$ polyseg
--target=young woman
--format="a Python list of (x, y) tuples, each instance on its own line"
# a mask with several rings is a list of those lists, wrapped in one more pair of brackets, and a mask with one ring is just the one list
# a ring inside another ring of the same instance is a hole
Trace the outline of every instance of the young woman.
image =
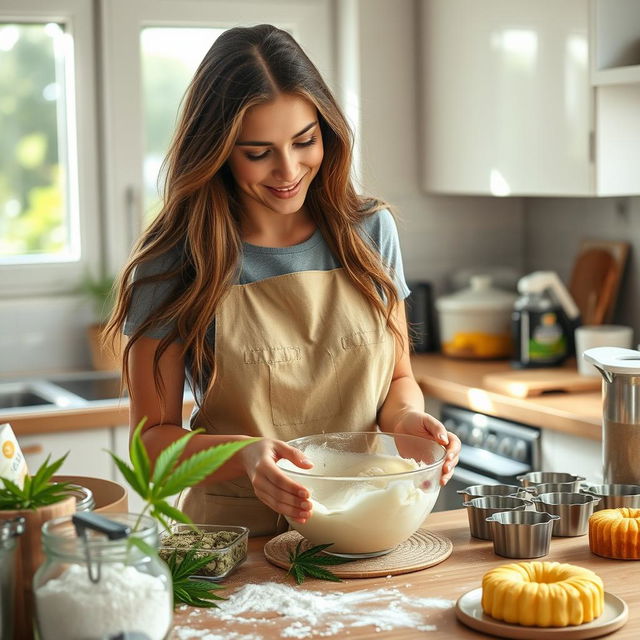
[(312, 465), (285, 441), (304, 435), (335, 431), (383, 430), (435, 439), (447, 447), (442, 483), (450, 478), (461, 447), (458, 439), (424, 411), (423, 396), (411, 372), (403, 299), (407, 294), (394, 219), (381, 203), (357, 195), (350, 180), (352, 138), (342, 113), (314, 65), (289, 34), (270, 25), (229, 29), (218, 38), (201, 63), (186, 94), (179, 123), (166, 162), (167, 171), (162, 211), (143, 235), (122, 275), (117, 304), (108, 329), (113, 337), (121, 328), (129, 336), (123, 369), (131, 398), (130, 425), (147, 416), (143, 438), (152, 458), (184, 433), (181, 416), (185, 370), (198, 402), (191, 424), (207, 431), (192, 437), (186, 455), (223, 442), (263, 436), (243, 449), (201, 485), (181, 497), (181, 507), (196, 523), (247, 524), (253, 536), (276, 532), (280, 513), (304, 523), (312, 511), (307, 490), (281, 473), (275, 462), (284, 457), (304, 469)]

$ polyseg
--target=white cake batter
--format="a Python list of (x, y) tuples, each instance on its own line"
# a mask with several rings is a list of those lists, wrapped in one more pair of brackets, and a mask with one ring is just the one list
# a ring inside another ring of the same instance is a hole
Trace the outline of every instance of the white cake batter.
[[(421, 474), (403, 475), (426, 466), (413, 460), (388, 455), (348, 453), (314, 447), (305, 450), (305, 455), (315, 464), (301, 483), (311, 491), (312, 513), (306, 524), (290, 521), (291, 525), (313, 544), (334, 543), (328, 551), (343, 553), (370, 553), (391, 549), (411, 536), (418, 528), (433, 507), (439, 492), (439, 473), (434, 472), (430, 486), (422, 488), (425, 477)], [(287, 460), (277, 462), (283, 469), (302, 471)], [(347, 481), (349, 477), (371, 479)], [(345, 478), (341, 480), (331, 480), (326, 477)]]

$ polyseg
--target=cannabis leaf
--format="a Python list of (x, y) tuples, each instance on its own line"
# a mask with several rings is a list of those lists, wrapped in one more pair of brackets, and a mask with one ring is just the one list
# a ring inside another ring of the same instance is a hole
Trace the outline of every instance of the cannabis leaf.
[(152, 473), (149, 455), (140, 434), (147, 418), (143, 418), (136, 427), (130, 445), (131, 466), (108, 450), (116, 465), (131, 487), (145, 502), (140, 518), (147, 512), (162, 523), (165, 528), (170, 528), (167, 518), (179, 522), (192, 525), (191, 519), (180, 510), (169, 504), (167, 498), (197, 484), (216, 470), (238, 451), (259, 438), (253, 438), (223, 443), (198, 452), (182, 462), (178, 462), (189, 441), (199, 430), (188, 433), (166, 447), (157, 458)]
[(212, 592), (224, 588), (220, 585), (207, 581), (192, 579), (200, 570), (215, 559), (215, 555), (196, 556), (198, 548), (192, 548), (187, 551), (178, 563), (177, 556), (177, 550), (174, 550), (167, 560), (167, 564), (171, 572), (173, 583), (174, 606), (180, 603), (201, 607), (218, 607), (214, 600), (225, 600), (227, 599), (216, 595)]
[(345, 558), (323, 554), (322, 552), (334, 543), (331, 543), (314, 546), (304, 551), (301, 551), (303, 540), (300, 540), (294, 552), (289, 552), (289, 559), (291, 563), (288, 573), (293, 575), (298, 585), (302, 584), (307, 576), (315, 578), (337, 582), (343, 581), (329, 570), (322, 567), (337, 565), (352, 561), (350, 558)]
[(35, 510), (39, 507), (56, 503), (68, 497), (70, 485), (66, 482), (54, 483), (50, 481), (52, 477), (64, 462), (69, 452), (49, 465), (50, 455), (45, 460), (33, 476), (26, 475), (22, 489), (15, 483), (5, 478), (0, 478), (5, 486), (0, 489), (0, 510), (19, 510), (26, 509)]

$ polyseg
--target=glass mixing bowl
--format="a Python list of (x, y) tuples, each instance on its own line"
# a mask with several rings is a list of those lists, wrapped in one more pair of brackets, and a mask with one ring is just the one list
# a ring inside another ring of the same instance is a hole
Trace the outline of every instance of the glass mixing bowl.
[(314, 545), (332, 543), (326, 552), (349, 557), (370, 557), (387, 553), (411, 536), (421, 525), (434, 506), (439, 493), (441, 472), (446, 451), (444, 447), (430, 440), (415, 436), (372, 432), (340, 432), (309, 436), (291, 440), (288, 444), (302, 451), (314, 464), (313, 468), (304, 471), (286, 459), (278, 460), (278, 465), (289, 477), (309, 490), (313, 507), (310, 517), (304, 525), (288, 518), (289, 524)]

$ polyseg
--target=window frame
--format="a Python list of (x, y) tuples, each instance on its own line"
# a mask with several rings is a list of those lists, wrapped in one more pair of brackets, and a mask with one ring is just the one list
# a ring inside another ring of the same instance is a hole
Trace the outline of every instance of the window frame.
[(59, 294), (75, 290), (86, 272), (98, 273), (101, 263), (99, 189), (98, 139), (95, 71), (96, 67), (96, 44), (94, 36), (94, 21), (93, 4), (85, 0), (2, 0), (0, 19), (4, 22), (56, 22), (65, 24), (65, 32), (71, 35), (73, 43), (73, 77), (66, 80), (72, 83), (66, 94), (74, 99), (67, 103), (67, 153), (70, 170), (69, 178), (71, 207), (77, 210), (76, 221), (79, 227), (72, 232), (79, 234), (79, 259), (43, 258), (9, 264), (0, 264), (0, 297), (17, 297)]

